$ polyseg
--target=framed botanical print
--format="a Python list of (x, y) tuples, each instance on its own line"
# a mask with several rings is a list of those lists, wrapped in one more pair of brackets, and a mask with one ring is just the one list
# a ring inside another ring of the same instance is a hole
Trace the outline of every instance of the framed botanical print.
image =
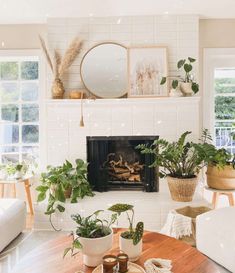
[(148, 46), (146, 47), (130, 47), (128, 50), (128, 66), (129, 80), (128, 97), (157, 97), (168, 96), (168, 89), (167, 84), (163, 85), (160, 85), (161, 79), (168, 74), (167, 51), (167, 47), (161, 46)]

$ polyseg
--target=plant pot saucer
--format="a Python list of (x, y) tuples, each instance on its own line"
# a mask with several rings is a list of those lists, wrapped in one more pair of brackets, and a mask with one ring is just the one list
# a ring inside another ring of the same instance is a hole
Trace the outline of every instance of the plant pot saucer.
[[(140, 266), (134, 263), (130, 262), (128, 262), (128, 269), (127, 273), (146, 273), (144, 269), (145, 268), (143, 268)], [(95, 268), (92, 272), (93, 273), (103, 273), (103, 267), (101, 263), (100, 265)]]

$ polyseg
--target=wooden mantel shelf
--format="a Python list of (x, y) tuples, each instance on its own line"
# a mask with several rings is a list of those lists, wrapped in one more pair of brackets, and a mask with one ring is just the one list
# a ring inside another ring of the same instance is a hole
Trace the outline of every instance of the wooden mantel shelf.
[[(84, 104), (94, 104), (98, 105), (105, 104), (133, 104), (160, 103), (158, 102), (167, 103), (183, 103), (198, 102), (200, 101), (200, 97), (195, 96), (193, 97), (170, 97), (150, 98), (130, 98), (110, 99), (99, 99), (93, 100), (95, 99), (84, 99)], [(80, 104), (82, 100), (78, 99), (47, 99), (46, 102), (47, 104), (51, 104), (60, 105), (58, 104), (67, 105)]]

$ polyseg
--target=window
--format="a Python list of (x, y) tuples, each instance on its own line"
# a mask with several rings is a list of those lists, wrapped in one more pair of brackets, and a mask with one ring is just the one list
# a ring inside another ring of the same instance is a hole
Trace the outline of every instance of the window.
[(204, 49), (203, 80), (203, 127), (209, 129), (213, 137), (215, 145), (219, 148), (226, 148), (230, 153), (235, 153), (235, 141), (231, 133), (235, 132), (235, 48), (219, 48), (217, 49)]
[(217, 147), (223, 147), (227, 149), (230, 153), (235, 153), (235, 142), (233, 139), (232, 132), (235, 131), (235, 68), (216, 68), (214, 72), (214, 89), (215, 95), (214, 93), (215, 99), (215, 141)]
[(10, 162), (8, 161), (16, 162), (24, 160), (30, 155), (38, 159), (39, 155), (39, 58), (36, 56), (19, 56), (15, 57), (11, 56), (0, 56), (0, 163)]

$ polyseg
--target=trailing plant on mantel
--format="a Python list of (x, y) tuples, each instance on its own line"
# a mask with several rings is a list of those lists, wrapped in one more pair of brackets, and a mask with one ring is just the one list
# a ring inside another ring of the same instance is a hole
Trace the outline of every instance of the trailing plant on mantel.
[(47, 166), (47, 172), (41, 174), (41, 185), (35, 189), (39, 192), (38, 196), (37, 201), (40, 202), (46, 199), (48, 194), (48, 203), (47, 208), (45, 214), (49, 216), (50, 222), (53, 228), (57, 230), (54, 226), (51, 220), (51, 215), (57, 211), (64, 212), (66, 207), (63, 204), (68, 200), (72, 203), (77, 203), (78, 198), (83, 198), (86, 196), (94, 196), (89, 183), (87, 180), (87, 166), (89, 165), (80, 159), (77, 159), (75, 168), (67, 159), (63, 165), (55, 167), (51, 166)]
[(199, 84), (195, 82), (193, 72), (192, 74), (193, 67), (193, 63), (197, 62), (195, 61), (197, 60), (191, 57), (186, 58), (188, 59), (182, 59), (178, 61), (177, 66), (177, 68), (180, 72), (183, 68), (184, 76), (179, 75), (175, 76), (168, 76), (162, 77), (161, 83), (160, 84), (162, 85), (166, 83), (167, 79), (168, 78), (172, 78), (172, 88), (175, 89), (179, 86), (179, 82), (187, 83), (191, 83), (191, 87), (193, 92), (196, 93), (199, 91)]
[(121, 237), (125, 238), (126, 239), (131, 239), (133, 240), (133, 244), (136, 245), (139, 243), (142, 238), (144, 229), (144, 223), (139, 221), (134, 229), (134, 205), (124, 204), (119, 203), (114, 205), (107, 209), (118, 214), (119, 215), (123, 214), (121, 213), (126, 213), (129, 224), (129, 230), (122, 233), (121, 232)]
[(54, 49), (54, 53), (52, 58), (45, 42), (41, 36), (39, 36), (40, 44), (41, 42), (41, 47), (43, 51), (49, 66), (54, 76), (54, 81), (52, 87), (52, 97), (55, 99), (59, 99), (63, 98), (63, 95), (65, 91), (64, 88), (62, 80), (63, 75), (67, 72), (69, 68), (76, 58), (80, 52), (82, 48), (83, 41), (80, 38), (76, 37), (71, 43), (69, 47), (66, 51), (63, 57), (61, 55), (58, 50)]

